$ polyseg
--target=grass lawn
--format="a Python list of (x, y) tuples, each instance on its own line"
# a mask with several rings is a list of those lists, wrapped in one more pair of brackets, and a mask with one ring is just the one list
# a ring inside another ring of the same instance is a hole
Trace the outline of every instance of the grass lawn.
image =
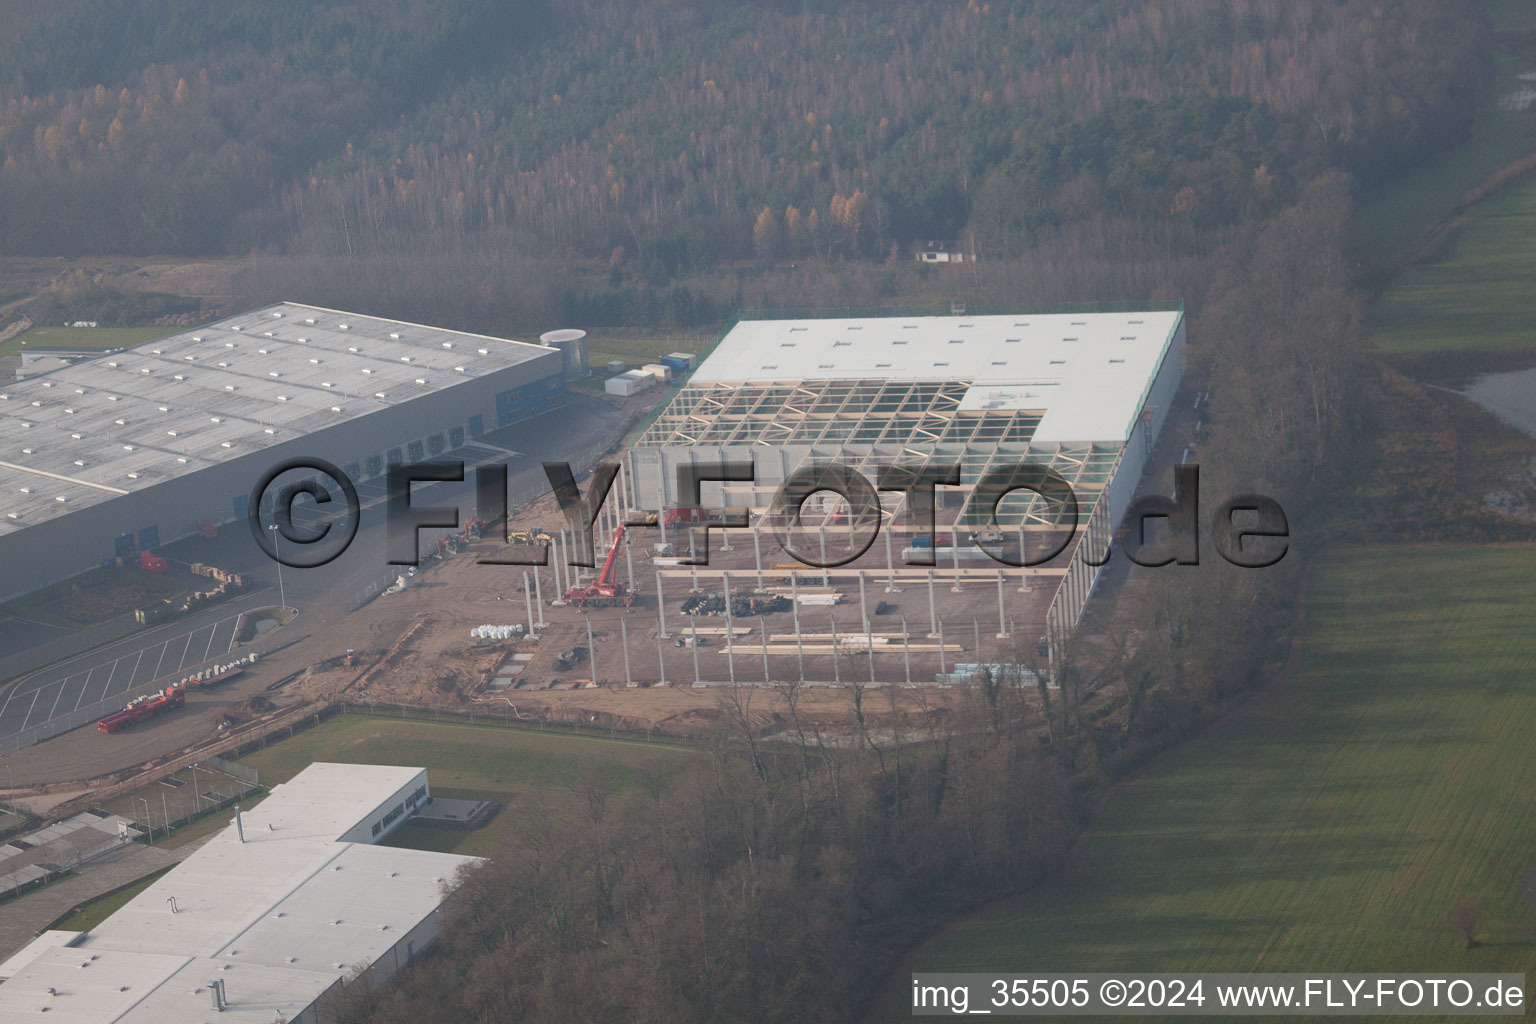
[(640, 794), (646, 773), (667, 768), (667, 762), (678, 760), (681, 749), (657, 743), (589, 738), (487, 726), (412, 721), (362, 715), (343, 715), (240, 760), (258, 771), (263, 784), (270, 787), (287, 780), (316, 760), (427, 767), (433, 793), (446, 797), (495, 800), (504, 807), (488, 825), (471, 832), (407, 824), (391, 836), (391, 844), (471, 855), (495, 856), (515, 830), (518, 814), (539, 797), (557, 811), (578, 797), (575, 788), (588, 774), (600, 771), (616, 802)]
[(623, 360), (632, 368), (659, 361), (661, 357), (674, 351), (684, 351), (697, 354), (708, 343), (710, 336), (696, 334), (690, 335), (686, 332), (655, 337), (609, 337), (599, 332), (588, 336), (588, 365), (596, 376), (607, 377), (605, 365), (609, 360)]
[[(291, 621), (294, 613), (275, 606), (245, 612), (234, 639), (239, 643), (249, 642), (261, 633)], [(271, 623), (263, 629), (263, 623)]]
[(1405, 271), (1378, 304), (1371, 319), (1376, 350), (1385, 354), (1424, 354), (1448, 350), (1499, 351), (1536, 347), (1536, 180), (1535, 174), (1466, 212), (1462, 221), (1425, 258)]
[(107, 349), (133, 346), (166, 337), (183, 329), (175, 326), (78, 328), (62, 327), (40, 327), (36, 326), (0, 344), (0, 356), (15, 355), (25, 348), (48, 347)]
[(124, 887), (91, 900), (50, 924), (48, 928), (72, 931), (87, 931), (95, 927), (146, 889), (172, 868), (168, 866)]
[[(1501, 109), (1499, 100), (1523, 86), (1516, 75), (1533, 69), (1499, 48), (1490, 48), (1493, 77), (1491, 89), (1464, 142), (1401, 175), (1363, 199), (1356, 211), (1354, 248), (1364, 267), (1366, 281), (1379, 281), (1393, 269), (1431, 229), (1463, 201), (1465, 195), (1492, 174), (1536, 149), (1536, 106), (1518, 112)], [(1536, 29), (1536, 7), (1524, 0), (1482, 0), (1496, 32), (1520, 32)]]
[[(1536, 549), (1526, 546), (1339, 549), (1326, 556), (1309, 587), (1308, 620), (1298, 675), (1221, 720), (1208, 734), (1163, 755), (1111, 795), (1064, 877), (1022, 898), (1000, 904), (950, 926), (914, 957), (915, 970), (1501, 971), (1526, 972), (1536, 965), (1536, 914), (1521, 881), (1536, 865), (1536, 692), (1528, 685), (1536, 654)], [(1450, 922), (1452, 903), (1463, 893), (1483, 903), (1479, 947), (1469, 952)], [(900, 1005), (908, 982), (894, 978), (890, 998)]]

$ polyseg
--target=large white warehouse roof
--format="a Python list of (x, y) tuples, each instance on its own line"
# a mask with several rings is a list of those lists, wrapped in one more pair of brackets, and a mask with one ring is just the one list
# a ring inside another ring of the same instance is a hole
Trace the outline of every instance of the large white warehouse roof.
[(831, 318), (741, 321), (733, 327), (691, 377), (688, 386), (842, 380), (965, 381), (972, 385), (958, 408), (962, 411), (1040, 410), (1044, 414), (1032, 437), (1035, 442), (1126, 441), (1141, 413), (1144, 399), (1174, 338), (1182, 315), (1176, 311), (1072, 314)]
[(548, 347), (284, 302), (238, 315), (156, 341), (87, 359), (14, 383), (0, 383), (0, 518), (14, 526), (25, 527), (222, 462), (498, 371), (551, 352)]

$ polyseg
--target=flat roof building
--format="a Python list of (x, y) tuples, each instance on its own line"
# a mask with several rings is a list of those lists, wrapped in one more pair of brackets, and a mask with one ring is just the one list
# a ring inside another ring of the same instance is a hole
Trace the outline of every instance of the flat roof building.
[[(873, 481), (880, 466), (928, 467), (959, 464), (961, 509), (948, 520), (959, 529), (1021, 531), (1074, 529), (1100, 552), (1127, 508), (1182, 376), (1185, 332), (1181, 308), (1090, 312), (740, 319), (729, 329), (628, 454), (636, 503), (647, 509), (688, 505), (692, 499), (678, 492), (677, 468), (701, 463), (752, 462), (754, 480), (703, 486), (704, 504), (767, 509), (779, 484), (805, 462), (838, 462)], [(1078, 502), (1078, 522), (1065, 523), (1063, 507), (1034, 496), (1001, 503), (996, 516), (970, 499), (978, 482), (991, 471), (1005, 471), (1023, 461), (1050, 467), (1070, 484)], [(1049, 612), (1056, 627), (1075, 625), (1098, 570), (1074, 557)], [(897, 525), (904, 500), (884, 491), (886, 526)], [(826, 525), (839, 522), (829, 508)], [(996, 572), (997, 562), (976, 570)]]
[(381, 981), (425, 951), (437, 937), (441, 903), (458, 870), (479, 859), (374, 845), (431, 797), (424, 769), (319, 763), (304, 770), (89, 933), (48, 932), (0, 967), (0, 1019), (19, 1020), (39, 1012), (75, 1024), (150, 1024), (217, 1019), (235, 1024), (269, 1024), (280, 1015), (291, 1024), (315, 1022), (322, 999), (362, 969)]
[(562, 352), (549, 347), (290, 303), (278, 303), (155, 341), (81, 360), (0, 387), (0, 565), (0, 599), (21, 593), (119, 557), (189, 536), (203, 523), (222, 524), (245, 516), (248, 491), (267, 468), (293, 455), (320, 456), (342, 468), (355, 482), (383, 475), (391, 464), (419, 461), (463, 445), (466, 440), (566, 404)]

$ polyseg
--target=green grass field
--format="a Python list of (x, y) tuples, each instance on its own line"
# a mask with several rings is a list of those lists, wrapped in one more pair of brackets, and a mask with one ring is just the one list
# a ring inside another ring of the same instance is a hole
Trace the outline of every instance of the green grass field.
[(1498, 99), (1519, 87), (1516, 75), (1527, 68), (1502, 51), (1493, 54), (1496, 83), (1485, 107), (1477, 113), (1468, 140), (1407, 172), (1361, 201), (1356, 211), (1353, 247), (1364, 265), (1366, 281), (1375, 281), (1392, 272), (1435, 225), (1452, 213), (1469, 192), (1495, 172), (1536, 150), (1536, 106), (1517, 113), (1500, 108)]
[[(1500, 48), (1489, 50), (1495, 82), (1465, 142), (1392, 181), (1361, 201), (1352, 226), (1365, 281), (1375, 283), (1394, 270), (1401, 270), (1372, 313), (1371, 328), (1375, 348), (1382, 354), (1411, 356), (1464, 351), (1505, 352), (1536, 346), (1536, 290), (1530, 286), (1536, 266), (1536, 174), (1529, 174), (1449, 219), (1473, 189), (1498, 171), (1536, 152), (1536, 105), (1519, 112), (1503, 108), (1500, 100), (1525, 84), (1516, 77), (1532, 68)], [(1536, 6), (1517, 0), (1485, 0), (1484, 6), (1497, 32), (1536, 31)]]
[[(1340, 549), (1326, 555), (1310, 587), (1301, 670), (1217, 723), (1208, 734), (1161, 756), (1111, 795), (1062, 879), (952, 925), (915, 956), (915, 970), (1529, 971), (1536, 967), (1536, 912), (1521, 883), (1536, 864), (1536, 692), (1529, 684), (1536, 646), (1536, 548), (1491, 546)], [(1467, 952), (1449, 917), (1461, 893), (1483, 902), (1478, 948)], [(891, 998), (900, 1001), (908, 982), (896, 979)]]
[(1534, 174), (1471, 209), (1433, 252), (1404, 272), (1379, 303), (1371, 317), (1376, 350), (1385, 354), (1424, 354), (1448, 350), (1497, 351), (1536, 347), (1536, 180)]
[(346, 714), (240, 760), (259, 771), (262, 783), (269, 787), (287, 780), (314, 761), (387, 764), (426, 767), (433, 793), (447, 797), (495, 800), (504, 808), (487, 826), (471, 832), (407, 824), (392, 834), (391, 844), (470, 855), (495, 856), (516, 829), (518, 814), (540, 797), (560, 814), (562, 806), (578, 798), (575, 787), (590, 773), (600, 772), (617, 802), (640, 793), (646, 773), (665, 770), (680, 757), (680, 748), (657, 743), (602, 739), (483, 726), (425, 722)]
[(15, 355), (25, 348), (56, 347), (103, 349), (133, 346), (166, 337), (181, 329), (169, 326), (74, 328), (60, 327), (34, 327), (0, 344), (0, 356)]

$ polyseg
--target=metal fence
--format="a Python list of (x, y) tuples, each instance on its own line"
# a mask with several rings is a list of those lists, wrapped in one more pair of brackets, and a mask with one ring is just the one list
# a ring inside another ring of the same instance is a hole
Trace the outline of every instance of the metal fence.
[(259, 786), (259, 774), (256, 770), (245, 765), (210, 754), (197, 763), (201, 766), (205, 766), (211, 770), (224, 773), (252, 786)]
[(142, 817), (137, 813), (131, 815), (149, 830), (149, 840), (153, 843), (157, 838), (169, 834), (170, 830), (192, 822), (200, 817), (230, 806), (260, 786), (254, 769), (212, 756), (206, 756), (192, 765), (193, 777), (191, 784), (172, 791), (168, 787), (158, 794), (158, 801), (150, 797), (135, 797), (142, 811)]
[[(235, 660), (230, 653), (194, 666), (177, 670), (159, 678), (128, 689), (121, 693), (48, 720), (9, 736), (0, 738), (0, 754), (16, 751), (92, 723), (120, 709), (130, 700), (139, 695), (153, 692), (183, 677), (197, 674), (210, 665)], [(278, 648), (270, 645), (263, 648), (250, 647), (243, 649), (242, 656), (254, 652), (264, 656)]]
[(45, 862), (36, 863), (23, 869), (0, 876), (0, 900), (8, 899), (28, 890), (46, 885), (64, 875), (76, 870), (84, 864), (126, 846), (134, 837), (130, 835), (106, 836), (98, 843), (65, 851)]
[(93, 722), (118, 709), (129, 699), (130, 694), (125, 694), (120, 698), (116, 698), (112, 701), (102, 701), (54, 718), (7, 737), (0, 738), (0, 753), (7, 753), (27, 747)]

